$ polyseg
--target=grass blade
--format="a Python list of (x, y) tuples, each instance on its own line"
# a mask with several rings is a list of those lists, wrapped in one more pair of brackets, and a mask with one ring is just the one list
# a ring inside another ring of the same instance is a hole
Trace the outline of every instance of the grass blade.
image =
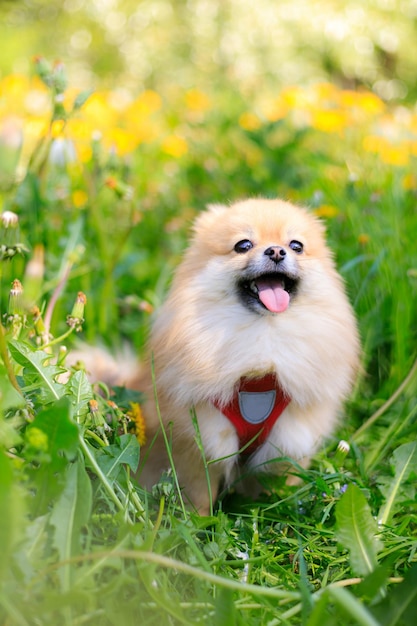
[(353, 618), (358, 626), (380, 626), (380, 624), (362, 603), (352, 594), (344, 588), (334, 586), (334, 587), (329, 588), (329, 595), (332, 600), (349, 615)]

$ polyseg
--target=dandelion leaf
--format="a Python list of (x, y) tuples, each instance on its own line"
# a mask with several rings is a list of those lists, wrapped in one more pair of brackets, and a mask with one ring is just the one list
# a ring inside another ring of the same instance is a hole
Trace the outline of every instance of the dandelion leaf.
[(417, 474), (417, 441), (413, 441), (399, 446), (394, 452), (390, 459), (390, 463), (394, 473), (393, 477), (381, 477), (378, 483), (380, 490), (386, 499), (379, 512), (378, 518), (380, 523), (384, 525), (390, 522), (398, 507), (405, 500), (410, 500), (414, 498), (415, 492), (415, 487), (411, 484), (406, 484), (412, 474)]
[(117, 477), (122, 465), (128, 465), (133, 472), (136, 472), (139, 462), (139, 457), (140, 449), (138, 441), (134, 435), (126, 434), (119, 437), (119, 443), (107, 446), (103, 449), (103, 453), (98, 460), (100, 466), (110, 481), (114, 480)]
[(74, 417), (78, 422), (82, 422), (89, 410), (88, 402), (93, 398), (93, 393), (91, 385), (84, 370), (79, 370), (74, 373), (66, 386), (67, 394), (73, 407), (74, 413)]
[[(81, 553), (81, 546), (82, 529), (89, 521), (92, 503), (92, 492), (91, 483), (87, 475), (81, 456), (76, 462), (68, 465), (66, 469), (64, 487), (54, 504), (50, 516), (50, 522), (54, 529), (53, 542), (61, 560), (65, 561)], [(71, 576), (70, 565), (65, 565), (60, 571), (61, 582), (66, 589), (69, 585)]]
[(378, 552), (381, 547), (380, 541), (376, 538), (377, 526), (365, 497), (358, 486), (351, 484), (343, 495), (336, 507), (337, 537), (340, 543), (349, 550), (351, 566), (356, 575), (365, 576), (372, 572), (378, 564), (377, 557)]
[(13, 386), (10, 382), (7, 373), (6, 368), (0, 363), (0, 413), (12, 408), (17, 408), (25, 406), (25, 401), (23, 397)]
[(28, 472), (33, 483), (36, 495), (34, 500), (35, 510), (38, 515), (45, 512), (51, 500), (59, 494), (63, 488), (65, 479), (64, 470), (68, 463), (76, 457), (79, 443), (79, 435), (78, 428), (71, 418), (71, 406), (65, 397), (54, 404), (46, 408), (38, 414), (33, 422), (28, 428), (26, 434), (26, 454), (33, 462), (29, 468)]
[(7, 419), (2, 419), (7, 412), (12, 413), (12, 411), (22, 408), (26, 406), (26, 402), (22, 395), (14, 388), (9, 380), (6, 369), (0, 364), (0, 441), (5, 449), (11, 448), (17, 445), (21, 440), (21, 435), (14, 426), (13, 420)]
[(26, 343), (15, 341), (10, 341), (9, 346), (10, 352), (14, 360), (23, 367), (23, 375), (25, 386), (24, 391), (29, 391), (36, 389), (38, 402), (43, 405), (52, 403), (64, 395), (65, 391), (65, 385), (56, 382), (56, 377), (66, 370), (57, 366), (47, 364), (51, 359), (51, 355), (39, 350), (36, 350)]

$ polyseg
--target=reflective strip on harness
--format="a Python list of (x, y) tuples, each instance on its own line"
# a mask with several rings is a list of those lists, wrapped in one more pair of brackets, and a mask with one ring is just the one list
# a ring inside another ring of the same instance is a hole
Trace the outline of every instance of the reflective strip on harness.
[(242, 378), (232, 400), (226, 405), (222, 405), (216, 401), (212, 402), (232, 423), (236, 429), (239, 439), (240, 449), (249, 444), (244, 453), (249, 454), (265, 442), (275, 423), (290, 401), (278, 384), (274, 375), (270, 374), (262, 378), (254, 379)]

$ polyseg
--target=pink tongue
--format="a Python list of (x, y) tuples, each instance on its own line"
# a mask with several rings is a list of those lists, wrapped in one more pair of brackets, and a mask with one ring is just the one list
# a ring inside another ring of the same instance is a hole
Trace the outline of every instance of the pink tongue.
[(285, 311), (288, 306), (290, 298), (288, 292), (284, 290), (282, 283), (276, 282), (272, 280), (259, 280), (257, 283), (259, 299), (268, 310), (275, 313), (279, 313)]

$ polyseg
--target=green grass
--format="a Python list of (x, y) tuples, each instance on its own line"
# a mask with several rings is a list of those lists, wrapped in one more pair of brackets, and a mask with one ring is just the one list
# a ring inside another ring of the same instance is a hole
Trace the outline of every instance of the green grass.
[[(36, 149), (23, 178), (3, 187), (3, 209), (17, 212), (20, 227), (2, 226), (2, 239), (1, 290), (4, 332), (0, 334), (1, 471), (0, 494), (0, 620), (5, 625), (147, 624), (264, 625), (414, 625), (417, 605), (416, 475), (417, 471), (416, 412), (416, 324), (417, 250), (416, 183), (404, 184), (415, 168), (414, 157), (401, 167), (384, 163), (380, 156), (360, 150), (369, 126), (356, 126), (351, 133), (327, 134), (309, 125), (300, 130), (287, 118), (246, 130), (237, 121), (250, 105), (222, 92), (221, 106), (198, 122), (180, 120), (190, 151), (177, 159), (163, 151), (157, 142), (145, 143), (124, 158), (109, 154), (96, 142), (90, 160), (58, 163), (48, 160), (48, 138)], [(70, 348), (79, 326), (87, 342), (103, 341), (115, 349), (127, 340), (141, 353), (149, 324), (149, 310), (160, 303), (185, 242), (191, 218), (208, 203), (255, 195), (280, 196), (296, 200), (327, 214), (328, 236), (358, 315), (363, 346), (363, 370), (335, 438), (317, 455), (310, 470), (299, 470), (301, 485), (290, 488), (277, 479), (269, 485), (271, 493), (251, 502), (232, 493), (222, 494), (211, 517), (204, 518), (186, 509), (175, 484), (175, 468), (148, 494), (132, 478), (141, 452), (132, 431), (131, 402), (141, 398), (119, 389), (109, 405), (109, 389), (93, 390), (83, 371), (72, 371), (67, 383), (56, 377), (66, 369), (64, 348)], [(23, 282), (24, 292), (9, 298), (10, 283), (17, 278)], [(73, 190), (85, 190), (89, 200), (81, 207), (74, 201)], [(73, 307), (79, 290), (88, 295), (85, 308)], [(163, 130), (173, 117), (172, 109), (157, 119)], [(340, 438), (350, 443), (348, 455), (336, 448)], [(38, 258), (38, 273), (28, 272), (28, 261)], [(61, 89), (47, 69), (54, 96)], [(175, 115), (181, 119), (181, 102), (175, 102)], [(30, 307), (35, 303), (40, 308), (34, 319)], [(55, 118), (67, 117), (55, 109)]]

